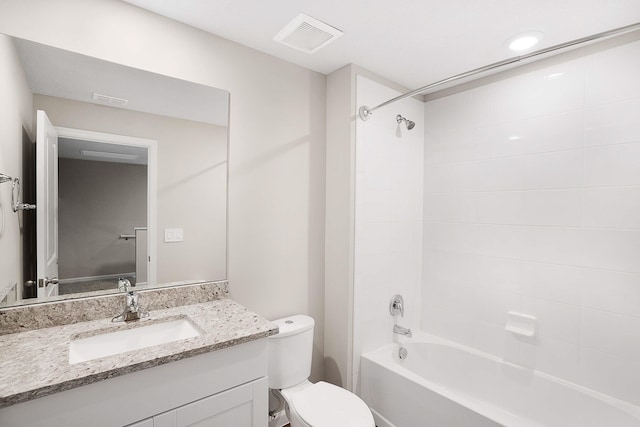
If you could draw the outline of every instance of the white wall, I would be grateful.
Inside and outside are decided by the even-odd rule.
[[[426,103],[425,108],[424,250],[422,323],[424,330],[640,405],[640,244],[640,79],[640,42],[634,42],[544,67]],[[507,310],[514,310],[537,316],[539,333],[534,340],[519,339],[504,331]]]
[[[231,94],[229,181],[229,259],[228,274],[233,299],[269,318],[301,313],[311,314],[316,320],[313,378],[322,377],[324,282],[325,82],[325,76],[215,36],[158,16],[116,0],[60,0],[53,2],[46,0],[3,0],[0,21],[1,32],[127,65],[228,90]]]
[[[422,201],[423,189],[424,103],[409,98],[375,111],[367,122],[356,118],[355,203],[355,251],[353,334],[353,385],[357,384],[361,354],[398,339],[403,340],[392,333],[394,319],[389,312],[389,302],[393,295],[400,294],[405,298],[405,317],[395,319],[401,326],[418,328],[420,320],[423,206]],[[357,76],[357,105],[373,107],[402,93],[362,76]],[[417,123],[412,130],[407,130],[404,124],[398,125],[396,117],[399,114]]]
[[[2,97],[0,104],[0,172],[13,177],[22,177],[22,163],[23,129],[31,136],[32,110],[32,95],[14,45],[10,38],[0,34],[0,60],[3,75],[0,81],[0,93]],[[22,253],[21,224],[20,219],[23,214],[14,213],[11,206],[11,182],[0,184],[0,255],[0,301],[4,298],[7,290],[17,284],[21,285],[23,281],[22,274]]]
[[[326,166],[328,172],[326,178],[325,255],[325,302],[325,324],[324,343],[326,380],[334,384],[351,389],[353,296],[353,243],[354,235],[355,137],[355,120],[354,116],[356,97],[356,72],[353,65],[348,65],[327,75],[327,125]]]

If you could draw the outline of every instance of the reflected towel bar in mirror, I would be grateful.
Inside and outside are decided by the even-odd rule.
[[[21,210],[33,210],[37,207],[33,204],[19,203],[20,195],[20,181],[18,177],[12,177],[8,175],[0,173],[0,183],[8,182],[12,182],[11,204],[13,212],[17,212]]]

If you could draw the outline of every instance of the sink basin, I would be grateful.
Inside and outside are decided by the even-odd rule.
[[[130,329],[106,333],[85,338],[71,340],[69,347],[69,363],[73,364],[105,357],[157,345],[169,343],[201,335],[200,330],[190,321],[184,318]]]

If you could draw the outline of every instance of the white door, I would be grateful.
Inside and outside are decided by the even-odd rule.
[[[36,143],[36,221],[37,269],[38,287],[37,294],[38,298],[58,295],[58,138],[57,133],[44,111],[38,109],[37,114]]]

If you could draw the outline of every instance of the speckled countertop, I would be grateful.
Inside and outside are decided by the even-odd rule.
[[[112,323],[110,318],[28,331],[0,336],[0,407],[7,406],[136,371],[277,334],[278,327],[228,298],[213,301],[152,311],[149,318],[127,323]],[[203,332],[200,336],[76,364],[69,364],[69,344],[72,339],[187,317]]]

